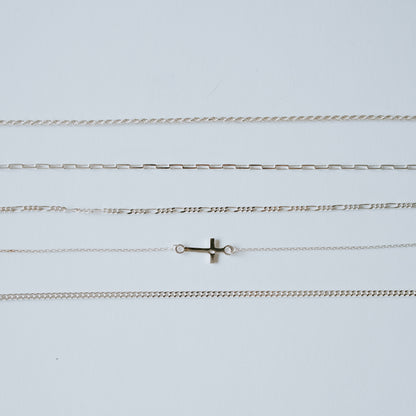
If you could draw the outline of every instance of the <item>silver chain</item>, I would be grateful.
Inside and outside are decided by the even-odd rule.
[[[286,247],[266,247],[244,248],[233,247],[233,253],[244,252],[267,252],[300,251],[338,251],[361,250],[386,249],[401,248],[416,248],[416,243],[399,243],[397,244],[366,245],[334,246],[308,246]]]
[[[416,296],[416,290],[387,290],[383,289],[367,290],[358,289],[360,290],[234,290],[218,291],[214,290],[206,291],[134,291],[68,292],[21,293],[0,294],[0,301],[25,300],[49,300],[92,299],[112,299],[116,298],[125,299],[184,298],[330,298],[353,297],[412,297]]]
[[[227,254],[234,254],[240,252],[267,252],[302,251],[338,251],[361,250],[387,249],[400,248],[416,248],[416,243],[398,243],[396,244],[366,245],[327,246],[305,246],[283,247],[263,247],[249,248],[229,246],[230,250]],[[71,253],[139,253],[172,251],[177,252],[176,248],[182,244],[171,247],[143,248],[64,248],[42,249],[0,249],[0,253],[19,254],[48,254]]]
[[[210,164],[203,163],[191,164],[176,163],[164,164],[156,164],[152,163],[148,164],[112,163],[113,164],[95,163],[80,164],[74,163],[11,163],[7,164],[0,164],[0,169],[6,170],[23,169],[36,169],[40,170],[45,169],[64,169],[72,170],[76,169],[87,170],[100,170],[104,169],[119,170],[144,170],[148,169],[165,170],[416,170],[416,164],[253,164],[238,164],[232,163]]]
[[[42,212],[67,213],[100,214],[120,214],[131,215],[154,214],[182,214],[205,213],[268,213],[291,212],[309,212],[363,210],[398,209],[416,208],[416,202],[399,202],[395,203],[371,203],[349,204],[332,204],[310,205],[280,205],[258,206],[222,206],[200,207],[195,206],[175,207],[143,208],[85,208],[69,207],[53,205],[33,205],[11,206],[0,206],[0,213]]]
[[[90,299],[129,298],[253,298],[318,297],[416,297],[416,291],[412,290],[286,290],[282,291],[188,291],[126,292],[63,292],[0,294],[0,301],[14,300]],[[416,115],[339,115],[320,116],[311,116],[238,117],[206,117],[119,119],[105,120],[0,120],[0,126],[90,126],[156,124],[220,123],[243,123],[297,121],[334,121],[375,120],[416,120]],[[304,165],[273,165],[251,164],[247,165],[227,164],[167,164],[55,164],[25,164],[13,163],[0,165],[0,169],[203,169],[241,169],[306,170],[313,169],[357,170],[384,169],[411,170],[416,169],[416,165],[397,165],[391,164],[373,165],[365,164],[345,165],[341,164],[319,165],[312,164]],[[256,207],[201,207],[134,209],[86,209],[44,206],[2,207],[0,212],[41,211],[62,211],[96,213],[124,213],[129,214],[191,212],[248,212],[305,211],[393,208],[415,208],[414,203],[398,203],[396,204],[378,204],[328,205]],[[416,247],[416,243],[365,246],[295,247],[255,248],[234,248],[233,252],[254,251],[333,250],[347,250]],[[4,253],[30,253],[97,252],[158,252],[172,250],[168,248],[116,249],[82,249],[32,249],[0,250]]]
[[[32,254],[48,254],[71,253],[144,253],[172,251],[173,249],[170,247],[159,247],[155,248],[68,248],[46,249],[0,249],[0,253]]]
[[[416,115],[312,115],[304,116],[244,116],[236,117],[232,116],[228,117],[224,116],[216,117],[185,117],[163,118],[145,118],[109,119],[101,120],[97,119],[91,120],[62,120],[57,119],[53,120],[0,120],[0,126],[98,126],[131,125],[166,124],[216,123],[263,123],[313,121],[381,121],[389,120],[394,121],[407,121],[416,120]]]

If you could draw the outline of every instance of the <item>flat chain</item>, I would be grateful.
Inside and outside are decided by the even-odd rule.
[[[384,121],[388,120],[395,121],[407,121],[416,120],[416,115],[311,115],[301,116],[242,116],[236,117],[232,116],[228,117],[224,116],[200,117],[184,117],[162,118],[141,118],[80,120],[65,120],[61,119],[49,120],[0,120],[0,126],[101,126],[134,125],[163,124],[180,124],[203,123],[270,123],[281,122],[342,121]]]
[[[283,247],[268,247],[246,248],[242,248],[230,246],[230,252],[226,254],[232,254],[240,252],[272,252],[295,251],[336,251],[359,250],[387,249],[400,248],[412,248],[416,247],[416,243],[399,243],[395,244],[367,245],[326,246],[305,246]],[[0,253],[21,254],[48,254],[71,253],[138,253],[176,251],[177,244],[172,247],[144,248],[64,248],[42,249],[0,249]]]
[[[63,300],[86,299],[127,299],[182,298],[325,298],[370,297],[416,297],[416,290],[387,290],[383,289],[365,290],[359,290],[256,290],[194,291],[123,291],[79,292],[54,292],[32,293],[20,293],[0,294],[0,301],[27,300]]]
[[[76,169],[87,170],[101,170],[105,169],[118,170],[144,170],[148,169],[163,170],[416,170],[416,164],[238,164],[232,163],[210,164],[203,163],[193,164],[174,163],[166,164],[140,164],[120,163],[116,164],[92,163],[83,164],[71,163],[60,163],[56,164],[50,163],[11,163],[7,164],[0,164],[0,169],[6,170],[25,169],[36,169],[40,170],[45,169],[64,169],[72,170]]]
[[[282,205],[260,206],[222,206],[200,207],[195,206],[179,207],[143,208],[84,208],[70,207],[51,205],[33,205],[11,206],[0,206],[0,213],[42,212],[67,213],[100,214],[117,214],[132,215],[155,214],[183,214],[206,213],[268,213],[291,212],[317,212],[361,210],[398,209],[416,208],[416,202],[399,202],[395,203],[371,203],[349,204],[333,204],[311,205]]]

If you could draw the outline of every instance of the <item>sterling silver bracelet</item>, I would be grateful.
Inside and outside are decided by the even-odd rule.
[[[24,293],[12,293],[0,294],[0,301],[48,300],[103,299],[159,299],[182,298],[226,298],[230,299],[243,298],[351,298],[392,297],[416,297],[416,290],[408,289],[374,289],[370,290],[364,289],[348,289],[346,290],[219,290],[197,291],[111,291],[89,292],[58,292]]]
[[[0,120],[0,126],[7,126],[11,127],[24,126],[91,126],[109,126],[132,125],[167,124],[182,124],[205,123],[265,123],[288,122],[349,121],[411,121],[416,120],[416,115],[372,115],[362,114],[360,115],[322,115],[263,116],[205,116],[201,117],[141,118],[107,119],[89,119],[91,120],[75,119],[70,120],[64,119],[46,120],[48,119],[38,120],[31,119],[21,120],[17,119],[13,120]]]
[[[148,170],[181,170],[185,171],[196,170],[230,170],[285,171],[306,171],[315,170],[320,171],[325,170],[336,171],[344,170],[346,171],[357,170],[372,171],[370,170],[382,171],[395,170],[399,171],[408,170],[416,170],[416,164],[339,164],[335,163],[327,164],[267,164],[253,163],[247,164],[225,163],[214,164],[210,163],[195,163],[191,164],[177,163],[160,164],[154,163],[88,163],[84,164],[78,163],[7,163],[5,164],[0,164],[0,170],[17,170],[24,169],[47,170],[133,170],[137,171]]]
[[[183,254],[187,252],[193,252],[209,254],[210,258],[210,263],[216,263],[219,254],[232,255],[245,252],[275,252],[336,251],[371,250],[383,249],[406,248],[416,248],[416,243],[377,244],[373,245],[354,245],[332,246],[316,246],[272,247],[238,247],[230,245],[226,245],[218,248],[216,239],[211,238],[209,247],[191,247],[183,244],[179,244],[169,247],[125,248],[57,248],[35,249],[12,249],[10,248],[0,249],[0,253],[9,254],[48,254],[71,253],[153,253],[173,251],[178,254]]]
[[[269,213],[292,212],[315,212],[367,210],[406,209],[416,208],[416,202],[396,202],[392,203],[370,203],[348,204],[291,205],[243,206],[195,206],[173,207],[145,208],[89,208],[69,207],[58,205],[28,205],[6,206],[0,206],[0,213],[23,213],[27,212],[34,213],[67,213],[133,215],[156,214],[186,214],[209,213]]]

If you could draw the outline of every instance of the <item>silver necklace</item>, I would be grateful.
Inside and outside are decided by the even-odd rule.
[[[24,120],[0,120],[0,126],[8,126],[12,127],[21,126],[98,126],[131,125],[166,124],[181,124],[204,123],[265,123],[288,122],[334,121],[409,121],[416,120],[416,115],[329,115],[285,116],[224,116],[198,117],[148,118],[101,119],[85,120],[80,119],[76,120],[54,119],[56,120],[32,120],[28,119]]]
[[[55,205],[30,205],[8,206],[0,206],[0,213],[44,212],[49,213],[72,213],[95,214],[111,214],[132,215],[155,214],[185,214],[208,213],[268,213],[291,212],[322,212],[335,211],[368,210],[399,209],[416,208],[416,202],[398,202],[394,203],[371,203],[349,204],[291,205],[246,206],[213,206],[207,207],[195,206],[173,207],[145,208],[86,208],[70,207]]]
[[[379,244],[373,245],[354,245],[332,246],[316,246],[272,247],[237,247],[230,245],[226,245],[222,247],[218,247],[214,238],[211,238],[209,247],[191,247],[183,244],[179,244],[169,247],[126,248],[61,248],[39,249],[0,249],[0,253],[9,254],[48,254],[71,253],[144,253],[173,252],[181,255],[188,252],[193,252],[209,254],[210,258],[210,263],[216,263],[219,254],[232,255],[247,252],[263,252],[267,253],[276,252],[321,251],[342,251],[365,250],[404,248],[416,248],[416,243]]]
[[[134,163],[113,163],[109,164],[99,163],[88,163],[84,164],[76,163],[10,163],[6,164],[0,164],[0,169],[5,170],[27,169],[48,170],[101,170],[105,169],[116,170],[145,170],[149,169],[158,170],[182,170],[186,171],[193,170],[263,170],[267,171],[294,170],[350,170],[416,170],[416,164],[337,164],[333,163],[329,164],[262,164],[254,163],[246,164],[224,163],[217,164],[203,163],[188,164],[178,163],[161,164],[151,163],[138,164]]]
[[[357,297],[361,298],[374,297],[416,297],[416,290],[388,289],[377,289],[369,290],[363,289],[353,290],[349,289],[347,290],[220,290],[198,291],[110,291],[88,292],[54,292],[32,293],[16,293],[0,294],[0,301],[33,300],[63,300],[86,299],[145,299],[188,298],[286,298],[340,298]]]

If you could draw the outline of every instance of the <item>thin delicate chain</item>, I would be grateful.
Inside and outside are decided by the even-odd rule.
[[[171,247],[159,247],[157,248],[68,248],[46,249],[0,249],[0,253],[32,254],[48,254],[71,253],[138,253],[161,252],[171,251],[174,249]]]
[[[367,290],[358,289],[360,290],[237,290],[215,291],[131,291],[91,292],[55,292],[33,293],[20,293],[0,294],[0,301],[25,300],[42,300],[99,299],[119,299],[174,298],[328,298],[361,297],[412,297],[416,296],[416,290],[387,290],[383,289]]]
[[[399,248],[412,248],[416,247],[416,243],[400,243],[396,244],[368,245],[331,246],[306,246],[284,247],[271,247],[243,248],[231,246],[229,254],[232,254],[240,252],[261,252],[306,251],[335,251],[358,250],[388,249]],[[48,254],[71,253],[135,253],[158,252],[175,251],[176,245],[172,247],[146,248],[67,248],[45,249],[0,249],[0,253],[23,254]]]
[[[203,123],[264,123],[287,122],[314,121],[373,121],[378,120],[407,121],[416,120],[416,115],[312,115],[304,116],[253,116],[227,117],[223,116],[217,117],[186,117],[164,118],[143,118],[121,119],[109,119],[101,120],[97,119],[91,120],[46,120],[0,120],[0,126],[94,126],[129,125],[164,124],[180,124]]]
[[[64,169],[72,170],[76,169],[87,170],[100,170],[104,169],[121,170],[144,170],[148,169],[165,170],[416,170],[416,164],[238,164],[232,163],[210,164],[203,163],[193,164],[174,163],[166,164],[145,164],[115,163],[111,164],[97,163],[78,164],[76,163],[60,163],[56,164],[50,163],[10,163],[8,164],[0,164],[0,169],[6,170],[23,169]]]
[[[69,213],[100,214],[119,214],[130,215],[153,214],[175,214],[179,213],[183,214],[202,213],[268,213],[291,212],[310,212],[333,211],[366,210],[395,209],[416,208],[416,202],[399,202],[395,203],[372,203],[350,204],[342,204],[302,205],[283,205],[261,206],[222,206],[200,207],[193,206],[179,207],[139,208],[81,208],[60,206],[38,205],[10,206],[0,206],[0,213],[40,212]]]
[[[233,247],[233,252],[272,252],[295,251],[333,251],[356,250],[365,250],[382,249],[405,248],[412,248],[416,247],[416,243],[401,243],[397,244],[368,245],[335,246],[315,246],[281,247],[265,247],[247,248],[243,248]]]

